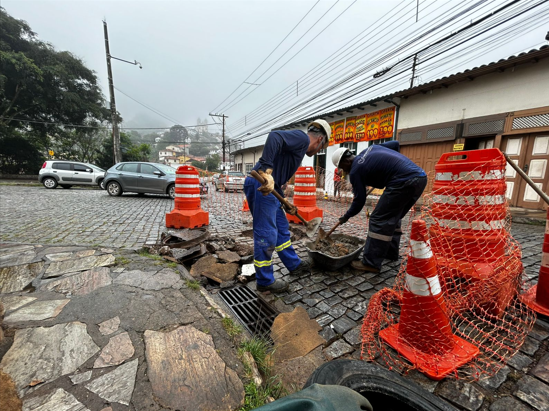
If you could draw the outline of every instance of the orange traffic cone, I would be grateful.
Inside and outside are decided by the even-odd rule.
[[[549,316],[549,208],[547,211],[547,217],[545,233],[542,251],[542,259],[539,274],[538,283],[532,287],[525,293],[521,297],[522,301],[533,310],[545,316]]]
[[[406,271],[406,283],[401,302],[401,311],[399,323],[380,331],[379,336],[411,362],[422,372],[432,379],[439,380],[443,378],[454,370],[468,362],[479,354],[479,349],[475,346],[453,334],[450,322],[448,318],[437,271],[436,262],[429,244],[426,223],[422,220],[413,220],[410,238],[411,251],[408,259]]]
[[[246,211],[250,211],[248,204],[247,199],[244,199],[243,205],[243,209],[242,207],[241,211],[246,212]]]

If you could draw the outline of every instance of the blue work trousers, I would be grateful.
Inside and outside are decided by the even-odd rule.
[[[364,264],[380,269],[384,258],[397,259],[399,255],[400,239],[402,234],[401,227],[401,220],[415,204],[422,194],[427,183],[427,176],[413,178],[398,186],[394,187],[388,186],[385,189],[369,219],[369,229],[362,260]]]
[[[289,271],[295,270],[299,265],[301,261],[297,255],[291,244],[289,226],[288,221],[279,201],[273,194],[265,196],[257,189],[262,185],[251,177],[247,177],[244,186],[244,190],[253,219],[254,251],[254,262],[256,274],[257,285],[266,286],[270,285],[275,281],[273,272],[272,261],[273,250],[277,252],[282,262]]]

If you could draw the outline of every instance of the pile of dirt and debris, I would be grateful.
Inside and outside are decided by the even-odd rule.
[[[181,230],[167,230],[162,233],[160,243],[147,248],[150,254],[159,255],[168,260],[185,266],[192,276],[210,286],[215,287],[219,286],[224,287],[231,286],[236,281],[246,282],[253,278],[252,270],[248,267],[253,261],[253,249],[250,238],[244,237],[235,238],[231,237],[212,237],[207,229],[185,229]]]
[[[357,244],[355,240],[351,239],[343,238],[336,239],[329,238],[325,239],[320,239],[314,242],[310,245],[310,249],[333,257],[340,257],[348,255],[352,253],[362,246],[361,244]]]

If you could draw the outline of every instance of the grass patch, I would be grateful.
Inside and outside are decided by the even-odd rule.
[[[144,250],[143,250],[138,253],[139,256],[149,258],[158,261],[164,261],[164,260],[161,256],[149,253],[148,251]]]
[[[200,289],[200,282],[196,280],[192,280],[186,279],[185,282],[186,285],[189,289],[194,290],[196,291]]]
[[[269,358],[270,344],[266,340],[256,337],[251,338],[253,339],[247,340],[242,342],[239,350],[239,354],[242,354],[242,352],[246,351],[250,353],[254,359],[258,367],[259,371],[263,374],[270,374],[270,363]]]
[[[168,268],[176,269],[178,264],[175,262],[170,262],[166,263],[166,265]]]
[[[121,256],[117,256],[115,259],[115,265],[125,265],[130,263],[130,260],[125,257]]]
[[[253,410],[264,405],[272,398],[277,399],[283,395],[285,391],[283,386],[279,379],[275,377],[271,377],[263,385],[259,387],[252,381],[251,381],[245,385],[245,395],[244,406],[239,409],[239,411],[248,411]]]
[[[222,319],[222,325],[225,330],[230,337],[233,338],[243,333],[242,327],[234,322],[232,318],[228,317]]]

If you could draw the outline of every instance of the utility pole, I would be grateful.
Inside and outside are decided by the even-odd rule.
[[[136,61],[132,62],[111,56],[110,52],[107,25],[106,21],[103,21],[104,31],[105,46],[108,75],[110,102],[111,118],[113,130],[113,144],[114,164],[118,163],[122,161],[120,143],[120,135],[117,120],[117,115],[114,91],[113,76],[112,77],[111,59],[119,60],[131,64],[138,65],[141,70],[142,68],[141,64]]]
[[[222,160],[224,164],[226,161],[225,149],[226,145],[225,140],[225,118],[229,117],[223,114],[213,113],[209,113],[210,116],[215,117],[221,117],[222,119]]]
[[[415,54],[414,57],[412,69],[412,75],[410,84],[410,88],[413,88],[414,81],[416,69],[417,59],[417,54]]]

